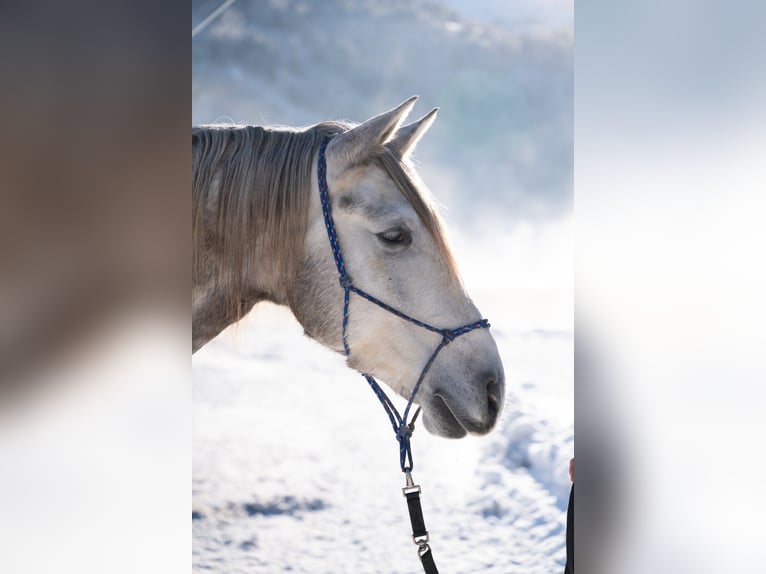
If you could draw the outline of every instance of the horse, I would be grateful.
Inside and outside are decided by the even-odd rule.
[[[439,333],[421,329],[386,309],[357,297],[345,302],[343,280],[339,282],[320,195],[319,159],[326,162],[325,185],[345,266],[355,285],[404,314],[430,325],[464,325],[481,317],[461,278],[432,195],[418,176],[410,160],[414,148],[436,119],[438,107],[410,125],[402,125],[417,99],[415,95],[398,106],[359,124],[329,120],[306,128],[267,127],[248,125],[209,125],[192,127],[193,207],[192,353],[199,349],[263,300],[288,307],[308,335],[332,351],[347,354],[347,366],[383,380],[397,395],[414,398],[413,386],[419,374],[425,375],[416,401],[422,410],[424,427],[432,434],[452,439],[489,433],[500,416],[504,400],[504,371],[495,341],[486,327],[453,340],[436,361],[428,359],[439,340]]]

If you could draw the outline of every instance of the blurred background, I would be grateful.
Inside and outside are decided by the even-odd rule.
[[[447,572],[549,572],[564,568],[564,515],[569,492],[568,462],[573,455],[573,7],[571,1],[518,2],[238,0],[201,28],[192,41],[192,122],[304,126],[333,118],[359,122],[393,107],[413,94],[420,96],[410,121],[439,106],[439,117],[414,154],[418,171],[440,204],[469,293],[490,322],[506,368],[508,400],[501,425],[490,437],[449,441],[418,432],[413,443],[436,560]],[[396,443],[382,409],[362,378],[344,366],[342,359],[306,338],[288,311],[263,304],[193,357],[193,499],[194,569],[215,571],[396,572],[419,569],[409,536],[406,511],[400,499]],[[217,0],[194,1],[191,26],[198,26],[222,4]],[[294,539],[301,539],[302,552],[292,551]]]
[[[238,0],[193,40],[192,119],[194,124],[232,121],[262,125],[310,125],[329,118],[362,121],[416,94],[422,97],[417,112],[440,106],[439,120],[419,150],[422,175],[448,209],[453,222],[470,231],[506,230],[523,222],[540,223],[572,213],[573,127],[573,61],[572,2],[557,0],[521,3],[400,0],[383,3],[370,1],[281,2]],[[194,1],[193,23],[199,23],[220,4],[216,0]]]

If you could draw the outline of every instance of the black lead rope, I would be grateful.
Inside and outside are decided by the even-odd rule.
[[[415,485],[410,473],[406,471],[406,477],[407,485],[402,489],[403,494],[407,501],[408,509],[413,533],[412,536],[413,541],[418,547],[418,555],[424,568],[425,574],[438,574],[438,570],[435,564],[429,543],[429,535],[425,526],[420,499],[421,488],[419,485]]]

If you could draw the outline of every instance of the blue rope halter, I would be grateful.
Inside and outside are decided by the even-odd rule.
[[[411,393],[403,415],[401,415],[375,379],[369,374],[361,373],[377,396],[389,418],[399,443],[401,471],[408,474],[413,470],[413,464],[410,440],[420,408],[415,412],[412,421],[408,422],[409,411],[424,379],[440,351],[456,338],[477,329],[490,328],[490,323],[484,319],[452,329],[441,329],[416,319],[394,308],[355,286],[346,270],[333,218],[326,175],[327,168],[325,154],[329,139],[325,139],[318,151],[318,178],[321,204],[328,237],[339,276],[339,282],[344,291],[344,304],[342,324],[342,337],[345,356],[351,354],[347,336],[350,296],[352,292],[402,319],[427,330],[441,335],[442,339],[427,361]]]

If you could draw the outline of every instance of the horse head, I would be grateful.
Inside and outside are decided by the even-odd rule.
[[[436,109],[412,124],[401,126],[416,101],[414,96],[396,108],[333,136],[326,150],[326,176],[337,235],[343,254],[346,269],[354,285],[400,311],[425,323],[449,328],[477,321],[482,317],[464,288],[430,195],[408,161],[411,151],[436,118]],[[488,329],[479,329],[452,341],[439,355],[424,380],[416,399],[422,408],[424,425],[430,433],[459,439],[468,433],[485,434],[493,428],[502,408],[504,396],[504,372],[496,345]],[[435,347],[440,343],[440,335],[418,327],[357,296],[350,301],[347,330],[349,367],[382,379],[397,393],[407,398]],[[328,240],[319,196],[318,177],[314,172],[304,252],[289,292],[289,304],[308,335],[328,347],[342,353],[344,294]]]

